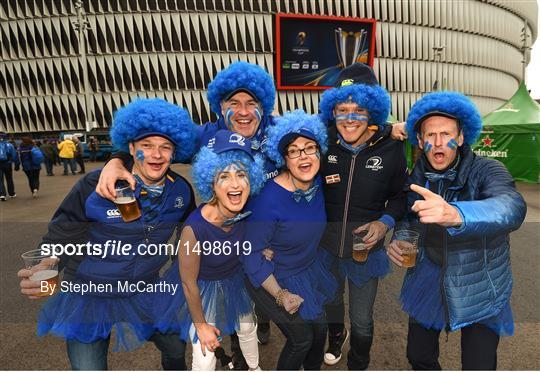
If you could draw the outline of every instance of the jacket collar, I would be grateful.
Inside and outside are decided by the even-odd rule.
[[[461,153],[461,159],[456,178],[448,188],[457,190],[463,188],[468,178],[471,167],[473,161],[475,156],[469,145],[464,144],[458,149]],[[424,156],[420,156],[416,162],[415,166],[411,175],[411,180],[414,181],[410,183],[416,183],[421,180],[420,186],[424,186],[425,182],[426,182],[425,173],[427,169],[426,164],[427,160]]]

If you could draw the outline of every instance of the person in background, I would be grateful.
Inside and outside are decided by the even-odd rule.
[[[513,335],[514,325],[510,301],[513,280],[510,262],[509,233],[519,228],[525,217],[527,207],[511,176],[503,164],[496,160],[476,156],[470,146],[476,142],[482,127],[482,119],[476,107],[470,99],[458,92],[429,93],[416,102],[408,113],[407,126],[408,138],[423,151],[409,177],[408,216],[397,225],[395,230],[408,229],[419,233],[416,265],[406,272],[400,298],[404,310],[409,316],[407,347],[407,357],[414,370],[440,370],[439,357],[439,335],[442,330],[451,331],[461,330],[461,361],[463,370],[495,370],[497,365],[497,349],[501,335]],[[405,241],[394,238],[388,247],[388,255],[397,266],[404,266]]]
[[[20,162],[22,166],[23,170],[27,177],[29,185],[33,198],[37,198],[40,185],[39,179],[41,167],[41,163],[43,162],[44,156],[40,149],[36,146],[31,137],[23,137],[22,142],[17,151],[18,153]]]
[[[48,139],[45,139],[43,143],[40,147],[40,149],[42,152],[44,156],[44,162],[47,174],[47,176],[54,176],[53,170],[53,166],[55,154],[53,146]]]
[[[8,196],[10,198],[15,198],[16,196],[13,179],[13,163],[15,166],[15,170],[18,171],[20,164],[19,158],[15,147],[7,139],[7,134],[0,130],[0,201],[6,201]],[[3,183],[5,178],[6,184]],[[6,193],[6,185],[7,187],[7,196]]]
[[[68,176],[68,165],[69,165],[72,175],[76,175],[76,164],[75,159],[76,147],[70,136],[65,135],[64,140],[57,145],[59,152],[59,156],[63,164],[64,168],[63,176]]]
[[[97,154],[99,150],[99,145],[95,137],[91,136],[90,137],[88,145],[88,150],[90,154],[90,161],[92,162],[96,162],[97,160]]]
[[[84,149],[83,145],[78,136],[73,136],[73,141],[76,147],[75,155],[75,159],[80,169],[79,174],[85,174],[84,153]]]

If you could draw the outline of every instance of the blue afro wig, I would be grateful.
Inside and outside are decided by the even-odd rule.
[[[213,112],[220,116],[222,115],[221,110],[221,102],[231,93],[242,88],[248,90],[254,94],[262,107],[264,115],[270,115],[273,111],[276,93],[273,78],[264,69],[257,65],[241,61],[232,64],[217,74],[213,80],[208,86],[207,97]]]
[[[188,112],[184,109],[159,98],[151,99],[136,99],[127,105],[120,108],[115,112],[110,133],[113,144],[123,151],[129,152],[129,143],[139,138],[147,133],[154,135],[162,135],[173,141],[175,145],[175,149],[174,160],[182,162],[190,160],[197,150],[198,137],[196,124],[193,123]]]
[[[197,154],[192,165],[192,177],[194,186],[204,202],[211,200],[214,194],[213,187],[215,179],[218,173],[232,164],[240,164],[247,172],[249,176],[250,186],[250,196],[260,192],[265,182],[264,161],[261,155],[255,155],[253,160],[246,152],[239,150],[232,150],[223,152],[219,154],[214,153],[211,148],[203,147]]]
[[[413,145],[418,145],[417,132],[420,129],[418,125],[431,114],[446,114],[456,118],[459,120],[460,127],[463,133],[465,143],[470,145],[476,142],[482,128],[482,119],[475,105],[469,98],[462,94],[457,92],[436,92],[427,94],[415,103],[409,112],[406,124],[406,128],[408,135],[408,139]]]
[[[320,119],[318,115],[308,115],[302,110],[297,110],[284,114],[283,116],[274,118],[275,124],[267,129],[267,135],[266,155],[275,163],[278,168],[283,168],[285,165],[285,160],[279,149],[280,140],[286,135],[290,133],[298,133],[302,130],[307,130],[313,134],[320,148],[322,154],[326,153],[328,147],[327,142],[328,137],[326,127]]]
[[[369,119],[368,124],[372,125],[385,125],[388,117],[390,113],[391,103],[390,97],[387,91],[379,85],[356,84],[352,84],[347,86],[332,88],[323,93],[320,100],[319,107],[323,120],[328,121],[334,121],[334,115],[333,110],[337,104],[350,101],[355,103],[360,107],[369,111]]]

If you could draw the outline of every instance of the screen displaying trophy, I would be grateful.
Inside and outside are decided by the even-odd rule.
[[[307,89],[311,90],[326,89],[334,84],[341,69],[357,62],[373,65],[375,42],[375,20],[354,18],[304,15],[276,14],[276,44],[277,48],[276,57],[277,89]]]

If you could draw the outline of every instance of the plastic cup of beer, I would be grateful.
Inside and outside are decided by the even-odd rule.
[[[396,240],[399,247],[402,251],[402,256],[404,259],[403,263],[403,267],[409,268],[415,266],[418,250],[418,245],[419,233],[415,231],[411,230],[398,230],[394,236],[394,240]]]
[[[353,238],[352,257],[354,261],[361,262],[365,262],[368,257],[368,249],[366,249],[363,239],[366,235],[368,231],[364,230],[359,232],[353,232]]]
[[[139,219],[141,216],[141,211],[137,201],[135,197],[134,192],[129,185],[120,185],[115,188],[116,196],[115,201],[114,201],[125,223],[126,222],[130,222]]]
[[[44,255],[40,249],[36,249],[24,253],[21,255],[26,269],[31,271],[32,275],[28,278],[33,281],[39,281],[41,284],[41,292],[35,295],[39,297],[51,295],[54,293],[54,289],[58,288],[58,281],[59,277],[58,270],[58,266],[59,258],[51,255]]]

